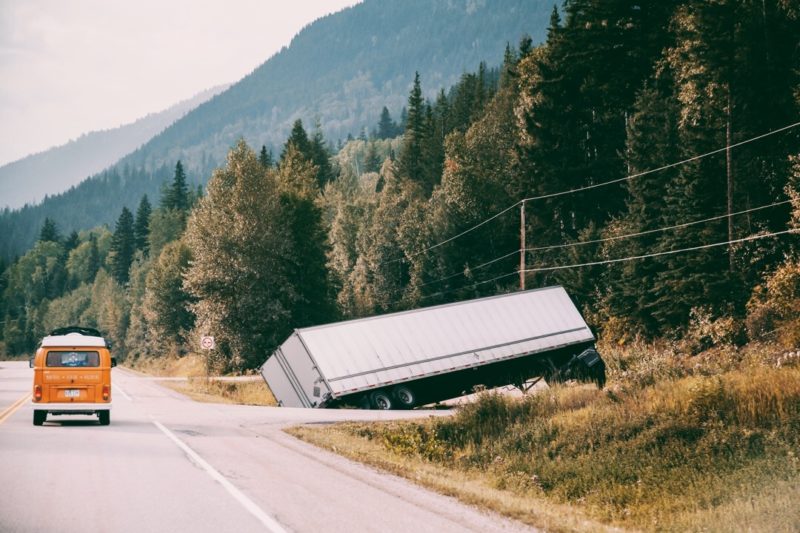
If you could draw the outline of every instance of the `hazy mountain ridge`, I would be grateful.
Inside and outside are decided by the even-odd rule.
[[[0,253],[8,259],[31,247],[46,216],[55,220],[63,232],[114,222],[123,206],[133,208],[144,193],[157,203],[160,186],[177,160],[182,160],[191,183],[204,183],[240,137],[257,149],[263,144],[279,152],[295,120],[300,117],[310,131],[318,119],[327,140],[333,142],[376,126],[382,107],[386,105],[398,121],[416,72],[420,72],[424,94],[432,98],[441,88],[447,90],[466,72],[474,72],[482,60],[495,67],[501,63],[506,44],[516,45],[522,36],[530,35],[535,43],[543,41],[554,3],[541,0],[495,0],[491,3],[478,0],[407,0],[400,3],[387,0],[367,0],[362,3],[313,22],[298,33],[288,45],[234,85],[200,105],[107,170],[37,205],[0,213]],[[80,215],[74,211],[77,205],[82,206]]]
[[[49,196],[63,192],[116,163],[123,157],[138,148],[196,107],[227,88],[227,86],[220,86],[204,91],[193,97],[180,102],[163,111],[152,113],[134,122],[111,129],[90,132],[66,143],[7,164],[0,167],[0,208],[8,207],[15,209],[27,204],[34,204]]]

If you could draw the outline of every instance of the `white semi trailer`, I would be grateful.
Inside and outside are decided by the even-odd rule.
[[[378,409],[407,408],[455,397],[472,391],[477,384],[491,387],[512,384],[522,387],[529,378],[542,377],[547,380],[577,379],[596,382],[601,388],[605,381],[605,365],[594,347],[595,337],[565,290],[559,286],[545,288],[312,327],[297,329],[262,365],[261,372],[280,405],[294,407],[332,407],[346,405]]]

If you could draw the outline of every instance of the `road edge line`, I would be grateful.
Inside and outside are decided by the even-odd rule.
[[[204,470],[213,479],[222,485],[231,496],[236,500],[249,512],[263,524],[267,529],[273,533],[288,533],[288,531],[237,488],[198,454],[176,436],[158,421],[153,420],[153,424],[182,450],[187,454],[192,461]]]
[[[18,399],[13,404],[0,414],[0,424],[2,424],[14,414],[30,397],[30,393],[25,393],[25,395]]]

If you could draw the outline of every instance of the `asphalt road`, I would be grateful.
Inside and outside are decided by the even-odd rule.
[[[527,531],[525,526],[434,493],[406,481],[313,447],[284,433],[281,428],[304,423],[430,416],[431,412],[388,412],[276,408],[197,403],[155,382],[117,368],[112,371],[113,403],[110,426],[100,426],[93,416],[49,417],[44,426],[34,427],[29,399],[33,373],[24,362],[0,362],[0,532],[137,532],[166,531],[217,532],[284,531],[307,532],[386,532]]]

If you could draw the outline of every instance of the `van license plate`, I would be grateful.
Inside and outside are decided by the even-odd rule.
[[[65,397],[72,398],[76,398],[80,396],[80,390],[76,389],[68,389],[64,391],[65,395]]]

